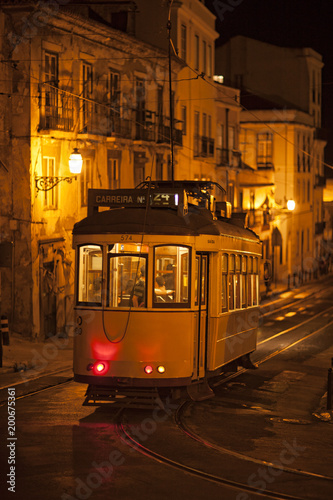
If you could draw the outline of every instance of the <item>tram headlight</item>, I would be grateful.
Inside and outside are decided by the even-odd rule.
[[[146,374],[151,374],[153,371],[153,367],[149,365],[145,366],[144,370]]]
[[[165,367],[162,365],[161,365],[157,367],[157,371],[161,374],[163,374],[165,371]]]

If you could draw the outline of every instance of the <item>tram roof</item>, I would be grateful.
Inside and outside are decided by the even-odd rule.
[[[148,211],[144,208],[117,208],[95,213],[74,224],[73,235],[86,234],[131,234],[168,235],[198,236],[203,234],[212,235],[225,235],[250,239],[254,241],[258,242],[259,238],[254,232],[234,224],[231,219],[215,219],[210,211],[204,208],[195,206],[190,206],[187,214],[182,216],[178,214],[175,210],[163,208],[155,208],[149,207]]]

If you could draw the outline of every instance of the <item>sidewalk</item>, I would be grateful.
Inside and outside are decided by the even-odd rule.
[[[3,354],[2,367],[0,367],[0,390],[11,385],[17,385],[60,370],[68,370],[72,368],[73,346],[73,337],[63,338],[55,336],[45,341],[34,342],[27,338],[15,333],[10,333],[10,346],[3,346]]]

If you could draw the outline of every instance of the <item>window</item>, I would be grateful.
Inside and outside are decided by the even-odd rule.
[[[83,63],[82,68],[82,90],[81,94],[83,98],[81,101],[81,131],[88,131],[91,120],[92,110],[92,104],[86,99],[91,99],[93,91],[93,76],[92,65],[87,63]]]
[[[116,151],[107,151],[107,165],[108,185],[109,189],[116,189],[120,188],[120,169],[121,157],[121,153]]]
[[[241,280],[240,276],[241,270],[241,256],[236,254],[235,259],[235,276],[234,280],[235,292],[235,307],[236,309],[240,309],[241,305]]]
[[[49,52],[45,52],[44,59],[44,70],[42,91],[44,99],[43,106],[44,104],[44,128],[56,128],[58,123],[58,86],[58,55]]]
[[[233,310],[234,308],[235,302],[234,287],[234,283],[235,263],[235,255],[230,255],[229,258],[229,310]]]
[[[207,137],[207,114],[205,113],[203,113],[202,118],[202,133],[203,137]]]
[[[186,247],[173,245],[167,246],[159,246],[154,248],[154,281],[153,304],[156,307],[189,307],[190,303],[190,298],[189,294],[190,286],[189,281],[190,249]]]
[[[58,186],[56,186],[51,189],[43,192],[44,202],[44,206],[50,209],[54,209],[58,208]],[[55,165],[55,158],[51,157],[43,156],[43,163],[42,167],[43,171],[43,177],[56,177],[57,175]]]
[[[206,41],[203,41],[202,49],[203,55],[203,59],[202,61],[203,67],[202,69],[205,74],[207,73],[207,51],[206,47],[207,47]]]
[[[257,133],[257,167],[265,167],[272,166],[273,164],[272,152],[273,146],[273,135],[270,133]]]
[[[199,63],[200,51],[199,46],[200,48],[199,36],[197,35],[195,35],[195,70],[199,71]]]
[[[137,78],[135,82],[135,88],[136,110],[136,139],[144,139],[146,131],[145,127],[146,113],[146,94],[145,81],[141,79]]]
[[[145,177],[145,169],[146,157],[144,152],[134,152],[134,180],[135,186],[144,181]]]
[[[187,133],[187,108],[186,106],[182,106],[181,111],[182,127],[182,131],[183,135],[186,135]]]
[[[259,284],[258,265],[258,258],[254,257],[253,260],[253,267],[252,284],[253,288],[252,299],[252,305],[258,305],[258,290]]]
[[[199,148],[200,142],[199,133],[200,127],[199,123],[200,119],[200,115],[198,111],[195,111],[194,114],[194,156],[199,156],[200,146]]]
[[[247,256],[242,256],[242,264],[241,283],[241,295],[242,293],[241,302],[241,306],[242,308],[246,308],[247,304],[247,283],[246,279],[247,269]]]
[[[228,310],[228,254],[222,254],[222,312],[224,312]]]
[[[253,290],[252,285],[253,262],[253,257],[248,257],[247,282],[248,280],[247,293],[248,291],[247,303],[248,307],[252,306],[253,305],[252,298],[252,294]]]
[[[110,70],[109,77],[109,94],[108,99],[111,105],[111,112],[117,111],[119,114],[120,108],[120,77],[119,73],[114,72]]]
[[[185,25],[183,23],[181,26],[181,57],[185,62],[187,59],[187,29]]]
[[[207,56],[207,76],[210,77],[212,76],[212,49],[211,45],[208,45]]]
[[[92,186],[92,159],[90,158],[84,158],[83,161],[82,170],[80,176],[80,190],[81,206],[87,206],[88,198],[88,191]]]
[[[163,155],[160,153],[156,153],[156,180],[163,180]]]
[[[229,151],[231,151],[235,149],[235,127],[232,126],[228,126],[228,147]]]
[[[102,248],[97,245],[84,245],[78,248],[79,255],[78,264],[79,268],[78,273],[78,287],[77,294],[79,303],[92,303],[101,305],[102,279]]]
[[[118,244],[109,245],[108,252],[108,298],[107,302],[110,307],[138,307],[142,308],[147,306],[146,293],[147,293],[146,286],[148,247],[144,245],[130,243]]]

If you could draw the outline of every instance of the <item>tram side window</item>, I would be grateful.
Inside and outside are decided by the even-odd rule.
[[[236,309],[240,309],[241,303],[241,275],[240,277],[241,269],[241,256],[236,254],[235,259],[235,307]]]
[[[256,258],[253,258],[253,273],[252,280],[253,290],[252,297],[253,301],[253,305],[258,305],[258,286],[259,282],[258,269],[258,258],[254,257]]]
[[[224,312],[228,310],[228,254],[223,254],[222,257],[222,312]]]
[[[234,308],[235,302],[234,297],[234,279],[235,273],[235,254],[234,256],[233,254],[229,256],[229,310],[233,310]]]
[[[241,284],[241,288],[242,298],[241,300],[242,308],[246,308],[247,304],[247,283],[246,279],[247,269],[247,256],[242,256],[242,265]]]
[[[146,307],[146,288],[147,256],[142,254],[138,255],[111,255],[109,257],[109,276],[108,283],[109,307]]]
[[[253,257],[249,257],[248,260],[248,276],[247,274],[248,286],[247,290],[248,292],[248,299],[247,304],[248,306],[252,306],[253,304],[252,300],[253,284],[252,276],[253,270]]]
[[[79,247],[79,260],[78,264],[79,268],[78,273],[78,302],[101,304],[102,278],[102,248],[97,245],[84,245]]]
[[[181,306],[188,307],[190,298],[189,295],[189,276],[190,254],[190,249],[186,247],[171,245],[166,246],[159,246],[154,248],[154,279],[153,302],[154,306],[159,307],[161,306],[166,307]]]

